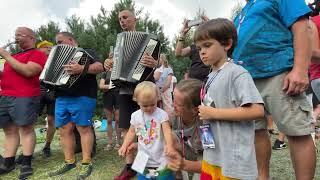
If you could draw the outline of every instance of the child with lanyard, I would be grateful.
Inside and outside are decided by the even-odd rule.
[[[198,113],[198,107],[201,103],[200,95],[200,90],[203,84],[203,82],[197,79],[190,79],[185,80],[181,80],[176,86],[174,90],[174,110],[176,118],[173,122],[173,127],[176,144],[176,148],[181,154],[184,159],[194,161],[198,160],[202,160],[202,154],[203,150],[202,145],[200,138],[200,131],[199,129],[203,122],[199,120]],[[198,173],[193,174],[182,170],[181,174],[177,172],[176,179],[191,179],[198,180],[200,176]]]
[[[145,80],[136,86],[133,97],[134,99],[140,107],[140,109],[131,114],[131,125],[122,145],[118,152],[120,156],[125,156],[130,150],[130,145],[135,141],[135,134],[138,138],[138,152],[135,161],[131,167],[138,172],[138,180],[150,179],[165,180],[169,180],[174,179],[173,172],[166,168],[167,161],[165,154],[169,155],[175,153],[175,149],[174,148],[168,114],[163,110],[157,107],[158,93],[157,86],[153,83]],[[137,168],[134,166],[137,164]]]
[[[219,19],[213,19],[201,25],[195,33],[194,40],[199,50],[201,59],[205,65],[210,66],[212,70],[205,85],[202,89],[200,95],[203,103],[199,107],[199,119],[203,121],[203,125],[200,127],[202,144],[204,149],[202,162],[187,161],[176,154],[169,157],[169,167],[175,170],[179,169],[196,172],[201,172],[200,180],[235,179],[257,179],[257,167],[254,140],[254,119],[258,119],[264,117],[264,112],[263,101],[249,73],[243,68],[231,62],[228,58],[232,53],[237,41],[237,32],[232,22],[226,19],[217,18]]]

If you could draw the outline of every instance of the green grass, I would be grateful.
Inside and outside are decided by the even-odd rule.
[[[103,148],[106,144],[105,133],[97,133],[97,139],[98,146],[97,153],[93,160],[94,168],[93,172],[91,176],[88,180],[112,180],[115,175],[119,173],[122,169],[124,163],[123,159],[119,157],[115,151],[104,151]],[[54,169],[58,164],[63,162],[63,155],[58,142],[58,137],[56,134],[54,143],[52,145],[52,157],[46,159],[41,156],[41,149],[43,146],[43,144],[37,144],[36,149],[35,158],[33,161],[34,175],[28,179],[35,180],[49,179],[56,180],[72,180],[76,179],[77,171],[76,169],[61,176],[53,178],[49,178],[46,173]],[[283,149],[285,150],[272,151],[271,165],[270,170],[272,179],[277,180],[291,180],[295,179],[293,170],[291,164],[289,153],[289,149]],[[0,180],[10,180],[17,179],[19,172],[19,167],[15,171],[6,175],[0,176]],[[318,167],[317,165],[316,175],[315,179],[320,179],[320,158],[318,152],[317,157]],[[0,152],[3,152],[3,134],[4,133],[0,132]],[[77,160],[81,160],[81,154],[77,155]],[[318,140],[317,144],[320,148],[320,141]],[[273,142],[276,136],[272,136]]]

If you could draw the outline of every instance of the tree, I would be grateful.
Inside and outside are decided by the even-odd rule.
[[[183,78],[184,74],[190,67],[191,63],[191,59],[188,57],[176,57],[175,54],[175,50],[171,50],[168,55],[169,63],[173,69],[174,73],[178,80],[180,80]],[[186,35],[184,43],[184,47],[186,47],[190,46],[193,42],[193,35],[195,31],[195,29],[193,28],[189,30],[189,31]],[[193,17],[194,20],[203,18],[201,17],[206,15],[204,10],[199,8],[194,18]],[[173,47],[170,49],[175,49],[177,43],[178,37],[176,36],[173,41],[172,43]]]
[[[235,17],[241,13],[243,6],[241,2],[239,2],[232,8],[231,19],[231,20],[235,19]]]
[[[100,11],[95,17],[93,16],[91,17],[89,22],[86,22],[80,18],[74,15],[66,19],[67,28],[76,38],[78,42],[80,47],[86,48],[90,48],[95,49],[102,58],[100,59],[104,60],[108,56],[110,49],[110,47],[115,45],[117,36],[118,33],[123,32],[118,21],[118,13],[125,9],[129,9],[136,13],[137,19],[137,31],[145,31],[147,30],[151,33],[158,35],[160,41],[162,46],[161,52],[169,52],[169,42],[163,31],[163,27],[160,25],[159,21],[151,19],[149,14],[146,14],[139,18],[142,14],[143,9],[137,8],[132,0],[120,0],[120,2],[116,3],[113,9],[108,13],[105,8],[101,6]],[[98,95],[97,108],[97,114],[103,114],[101,110],[102,108],[102,94],[100,91]]]
[[[36,32],[37,41],[42,41],[46,40],[54,43],[55,41],[55,35],[59,32],[60,32],[59,24],[56,23],[52,21],[51,20],[48,24],[40,26],[41,27],[37,29]]]

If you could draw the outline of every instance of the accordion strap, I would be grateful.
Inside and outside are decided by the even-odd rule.
[[[90,64],[91,63],[87,61],[84,65],[84,68],[81,74],[81,76],[85,76],[87,74]]]

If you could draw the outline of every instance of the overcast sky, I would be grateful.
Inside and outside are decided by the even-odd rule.
[[[64,31],[65,29],[65,19],[74,14],[88,21],[91,16],[96,16],[100,9],[101,5],[109,11],[113,8],[114,4],[120,0],[0,0],[0,10],[1,14],[0,27],[0,48],[9,40],[13,40],[15,28],[19,26],[25,26],[36,29],[45,24],[51,20],[57,22]],[[209,18],[222,17],[230,18],[232,8],[239,2],[243,4],[245,0],[135,0],[137,7],[143,7],[143,13],[149,12],[152,19],[158,19],[163,26],[165,34],[171,39],[177,34],[182,25],[183,18],[193,18],[199,8],[204,9]]]

